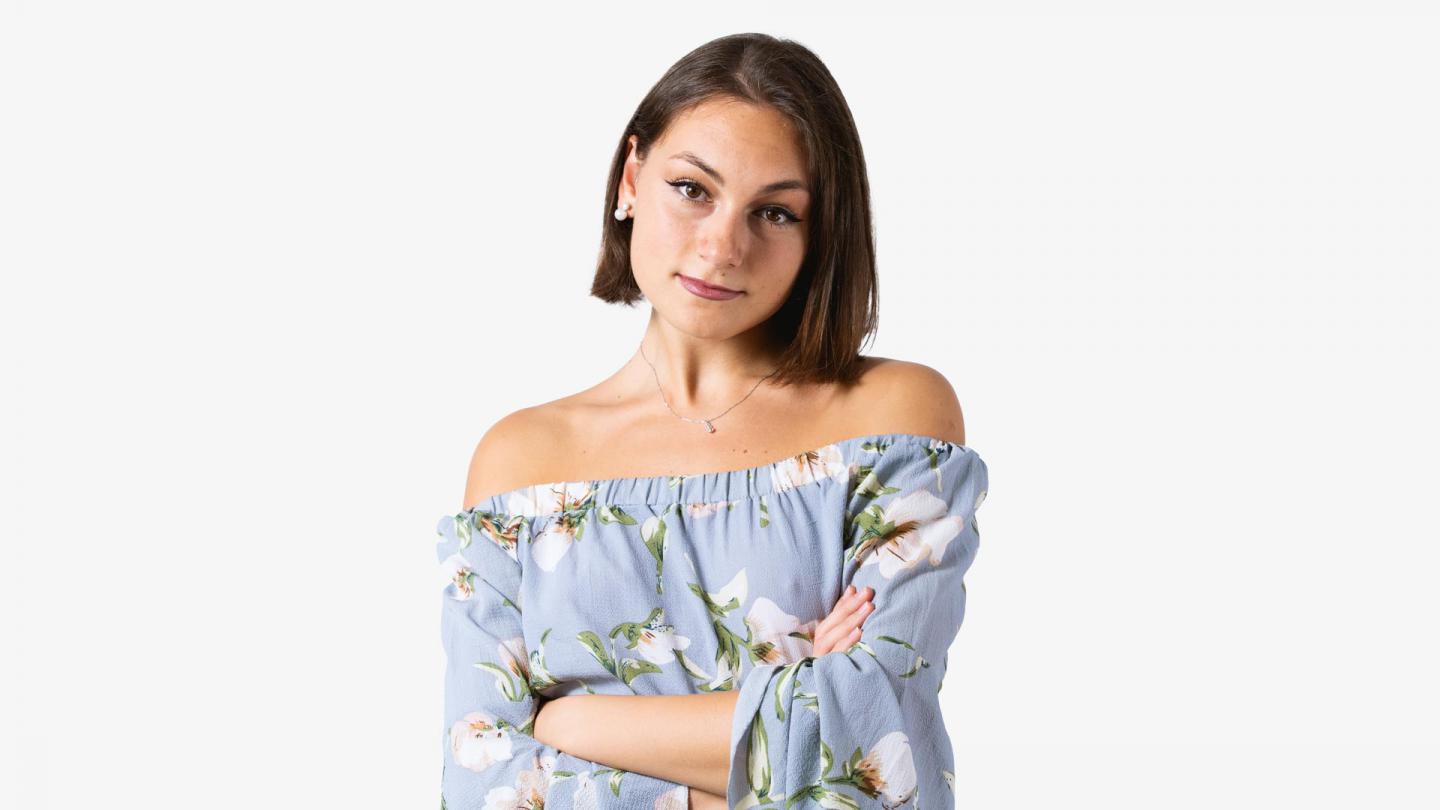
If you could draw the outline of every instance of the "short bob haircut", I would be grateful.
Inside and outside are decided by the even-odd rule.
[[[614,156],[607,186],[602,242],[590,294],[604,301],[632,305],[644,298],[630,267],[630,220],[613,218],[631,134],[637,137],[636,153],[642,160],[676,116],[708,100],[728,97],[775,109],[794,121],[813,181],[807,252],[789,297],[765,327],[784,352],[772,380],[781,386],[801,382],[851,383],[860,376],[862,342],[876,331],[878,298],[868,176],[857,128],[838,84],[816,54],[798,43],[759,33],[741,33],[715,39],[689,52],[667,70],[640,103],[629,122]]]

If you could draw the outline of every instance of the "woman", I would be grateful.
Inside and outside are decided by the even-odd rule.
[[[963,577],[979,542],[973,516],[989,485],[985,464],[964,443],[962,411],[948,381],[923,365],[859,355],[860,341],[874,330],[876,287],[866,171],[857,132],[838,86],[816,55],[794,42],[746,33],[711,41],[677,62],[642,101],[617,149],[607,192],[604,243],[591,294],[614,303],[650,302],[650,320],[630,361],[592,389],[506,415],[482,437],[472,459],[461,513],[440,519],[438,552],[447,585],[442,623],[447,658],[442,806],[686,808],[776,806],[952,806],[953,756],[939,714],[937,692],[964,607]],[[573,368],[574,355],[556,358],[557,371]]]

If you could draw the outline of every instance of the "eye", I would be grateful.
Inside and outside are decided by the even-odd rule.
[[[688,179],[680,179],[673,181],[665,181],[670,185],[676,188],[681,198],[689,202],[699,202],[700,200],[689,195],[685,190],[686,187],[696,189],[704,193],[704,189],[697,183]]]
[[[773,206],[762,209],[762,214],[768,212],[778,214],[782,219],[776,220],[766,219],[767,223],[773,225],[780,227],[785,227],[801,221],[800,219],[791,212],[783,208],[776,206]]]

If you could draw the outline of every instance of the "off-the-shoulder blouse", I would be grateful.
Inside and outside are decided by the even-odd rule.
[[[965,576],[979,545],[975,514],[988,491],[988,467],[971,448],[926,435],[891,433],[850,437],[796,456],[739,470],[538,484],[500,493],[439,520],[437,552],[443,586],[441,628],[445,654],[442,801],[443,808],[587,808],[686,809],[688,786],[578,758],[530,737],[540,699],[579,694],[644,695],[739,690],[730,736],[729,807],[910,807],[934,810],[953,807],[954,756],[937,703],[950,646],[961,624],[966,602]],[[851,584],[873,588],[875,609],[863,622],[861,639],[848,649],[813,658],[812,632]],[[614,734],[643,734],[643,729],[617,727]]]

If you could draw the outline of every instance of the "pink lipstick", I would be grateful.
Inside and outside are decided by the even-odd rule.
[[[679,274],[680,283],[690,292],[698,296],[712,300],[726,300],[741,296],[743,292],[707,283],[695,278]]]

